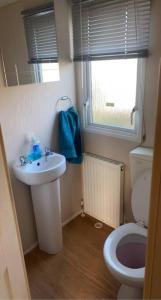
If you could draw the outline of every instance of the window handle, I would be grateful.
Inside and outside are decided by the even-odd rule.
[[[83,104],[86,109],[88,108],[89,104],[89,99],[87,97]]]
[[[134,106],[131,112],[130,118],[131,120],[131,125],[133,125],[134,117],[135,112],[138,110],[137,106]]]

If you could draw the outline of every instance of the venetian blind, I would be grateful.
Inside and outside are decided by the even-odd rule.
[[[24,16],[24,21],[26,36],[27,47],[28,49],[29,63],[35,63],[58,62],[58,52],[56,32],[56,26],[55,22],[54,7],[52,3],[50,5],[38,7],[39,8],[23,11],[22,13]]]
[[[150,6],[150,0],[72,0],[73,29],[74,43],[74,54],[75,60],[92,60],[113,58],[136,57],[143,57],[148,55],[149,45]]]

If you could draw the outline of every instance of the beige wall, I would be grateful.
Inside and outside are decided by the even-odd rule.
[[[144,106],[144,113],[146,132],[146,140],[143,146],[153,147],[154,139],[155,124],[157,104],[158,74],[159,66],[159,62],[161,54],[161,0],[152,0],[152,13],[151,36],[151,54],[146,63],[145,85]],[[84,145],[85,151],[97,154],[116,160],[120,161],[125,163],[126,167],[125,172],[124,193],[125,213],[125,219],[127,222],[133,219],[131,209],[130,197],[131,195],[130,179],[129,168],[129,152],[138,145],[136,143],[130,142],[124,140],[108,137],[100,134],[84,133]],[[76,66],[76,72],[78,81],[77,84],[77,91],[78,99],[80,99],[80,81],[81,83],[79,67],[77,63]]]
[[[59,97],[63,95],[67,95],[75,101],[75,87],[73,63],[69,62],[69,42],[67,42],[67,37],[69,36],[68,17],[68,8],[66,0],[55,0],[55,5],[57,17],[57,26],[59,45],[59,50],[61,59],[60,64],[60,81],[52,83],[35,85],[29,85],[17,87],[3,88],[0,89],[0,122],[2,126],[8,162],[11,168],[13,161],[23,152],[24,138],[25,134],[33,132],[40,140],[43,146],[46,145],[50,145],[55,151],[57,148],[57,125],[56,102]],[[30,190],[28,187],[16,180],[12,173],[12,182],[21,234],[24,250],[28,249],[36,240],[35,223],[33,214]],[[79,166],[69,165],[67,171],[61,182],[62,210],[62,218],[63,222],[69,218],[80,210],[80,197],[81,193],[80,188],[80,170]]]

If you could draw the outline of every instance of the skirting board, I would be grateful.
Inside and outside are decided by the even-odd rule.
[[[28,254],[30,252],[35,248],[37,247],[38,243],[38,242],[37,240],[34,244],[24,251],[24,255]]]
[[[81,214],[81,211],[78,212],[74,214],[69,218],[62,223],[62,225],[63,227],[73,220],[74,219]]]
[[[69,218],[62,223],[63,228],[65,225],[66,225],[74,219],[81,214],[81,211],[78,212],[74,214]],[[38,246],[38,241],[36,241],[33,245],[28,248],[29,249],[24,250],[24,255],[26,255],[30,252],[35,248]]]

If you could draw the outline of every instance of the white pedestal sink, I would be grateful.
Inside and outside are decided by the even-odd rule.
[[[40,249],[50,254],[54,254],[58,252],[62,249],[62,232],[61,215],[60,192],[60,181],[59,179],[66,170],[66,161],[64,156],[54,153],[46,157],[42,157],[42,158],[31,163],[27,163],[25,166],[21,166],[19,162],[15,162],[13,167],[15,175],[19,180],[26,184],[31,186],[31,191],[34,210],[36,222],[39,245]]]

